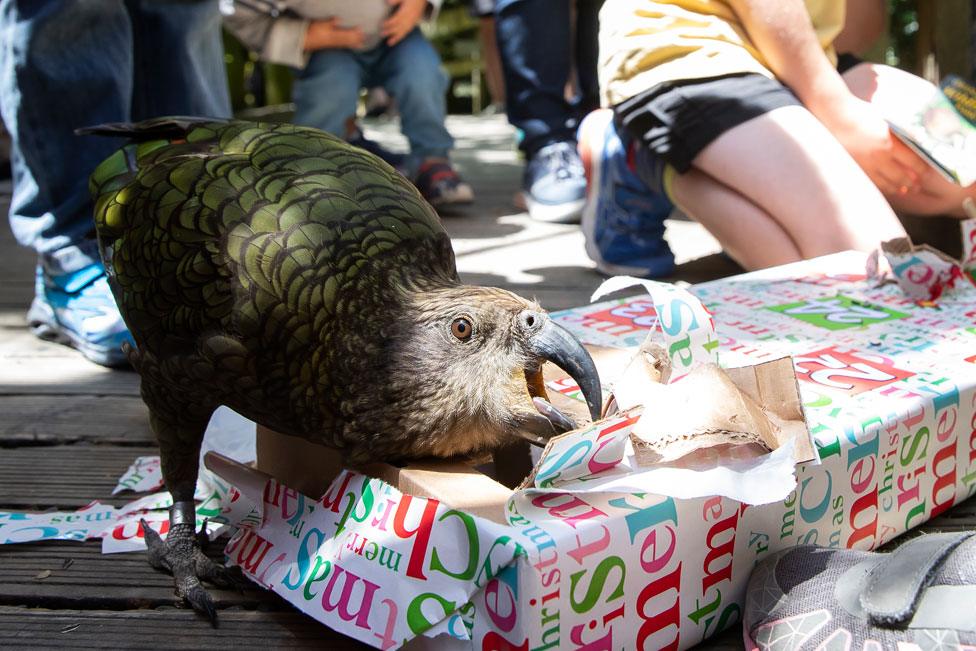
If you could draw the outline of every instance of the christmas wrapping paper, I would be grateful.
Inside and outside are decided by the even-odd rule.
[[[796,465],[796,483],[783,499],[753,506],[723,496],[672,497],[684,489],[657,484],[661,493],[637,490],[628,436],[638,418],[626,412],[564,437],[547,448],[530,478],[507,502],[507,527],[462,514],[435,499],[405,496],[379,480],[345,471],[318,503],[292,492],[288,507],[281,505],[284,488],[272,480],[265,488],[263,522],[241,530],[228,546],[228,557],[253,578],[332,627],[380,648],[393,648],[418,635],[450,635],[480,649],[684,649],[740,621],[746,582],[756,562],[777,550],[803,543],[871,550],[974,493],[976,473],[976,304],[947,293],[935,308],[919,306],[893,284],[876,287],[864,277],[865,255],[847,253],[689,288],[713,317],[717,348],[706,338],[688,337],[731,368],[793,355],[807,420],[820,459]],[[636,349],[652,329],[661,329],[674,361],[696,312],[672,305],[660,293],[577,308],[553,316],[587,343]]]

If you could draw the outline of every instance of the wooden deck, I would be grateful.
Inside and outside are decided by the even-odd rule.
[[[0,231],[0,510],[74,509],[95,499],[119,506],[132,498],[110,496],[117,480],[137,455],[156,454],[144,407],[138,395],[138,377],[132,372],[107,370],[91,364],[69,348],[38,341],[25,329],[24,314],[33,294],[34,254],[15,245],[5,221]],[[218,631],[191,611],[175,607],[171,577],[152,571],[141,552],[101,556],[99,542],[54,542],[0,546],[0,648],[164,647],[170,649],[212,647],[254,647],[358,648],[362,647],[297,612],[282,600],[262,590],[238,592],[211,590],[221,611]],[[519,185],[521,166],[514,149],[511,131],[501,118],[453,118],[449,126],[458,139],[457,162],[479,196],[476,205],[443,221],[454,237],[460,270],[468,282],[499,285],[538,299],[546,308],[557,309],[584,304],[601,280],[584,256],[578,227],[535,223],[512,207],[511,197]],[[719,254],[716,243],[694,223],[676,220],[668,231],[680,264],[676,278],[694,282],[737,273],[737,267]],[[976,528],[976,500],[970,500],[927,525],[923,530]],[[737,629],[706,645],[711,648],[739,648],[741,644]],[[389,124],[369,129],[369,134],[395,144],[399,141]],[[6,213],[10,184],[0,186],[0,212]]]

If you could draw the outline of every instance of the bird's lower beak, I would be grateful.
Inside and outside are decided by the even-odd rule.
[[[592,358],[580,342],[567,330],[547,318],[541,328],[528,339],[528,351],[540,361],[550,361],[567,373],[580,387],[592,419],[596,420],[600,417],[602,402],[602,391],[598,373]],[[526,382],[535,407],[541,418],[530,418],[522,423],[522,436],[537,445],[544,445],[550,436],[574,429],[576,425],[572,419],[550,404],[546,393],[541,364],[525,369]]]

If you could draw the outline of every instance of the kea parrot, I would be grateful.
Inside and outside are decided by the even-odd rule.
[[[173,574],[177,594],[216,623],[215,606],[200,580],[231,586],[242,577],[204,556],[195,533],[194,494],[202,439],[212,412],[223,404],[264,426],[340,450],[346,464],[452,456],[491,450],[522,436],[538,444],[575,424],[547,401],[540,368],[548,359],[578,382],[592,417],[598,418],[602,394],[594,363],[581,344],[534,303],[502,289],[461,284],[450,240],[433,209],[404,177],[373,155],[317,130],[290,125],[186,118],[161,118],[133,124],[107,124],[81,132],[124,137],[130,141],[97,167],[91,178],[99,247],[117,303],[135,343],[126,353],[141,378],[141,391],[159,447],[165,485],[173,497],[167,541],[145,527],[151,565]]]

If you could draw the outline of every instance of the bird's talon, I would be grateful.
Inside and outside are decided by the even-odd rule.
[[[200,582],[204,580],[220,587],[240,587],[245,579],[238,568],[230,569],[217,564],[203,553],[200,546],[200,533],[196,532],[192,522],[183,522],[171,525],[166,541],[143,520],[141,522],[146,540],[150,564],[155,568],[167,571],[173,575],[176,595],[210,620],[213,625],[217,627],[217,610],[213,599]]]
[[[197,584],[181,592],[184,594],[178,594],[183,600],[191,605],[193,609],[204,614],[215,628],[219,626],[216,607],[210,594],[201,585]]]
[[[209,520],[205,519],[202,524],[199,532],[197,532],[197,540],[199,545],[201,549],[205,549],[209,545],[210,541],[209,535],[207,529],[207,524]]]

